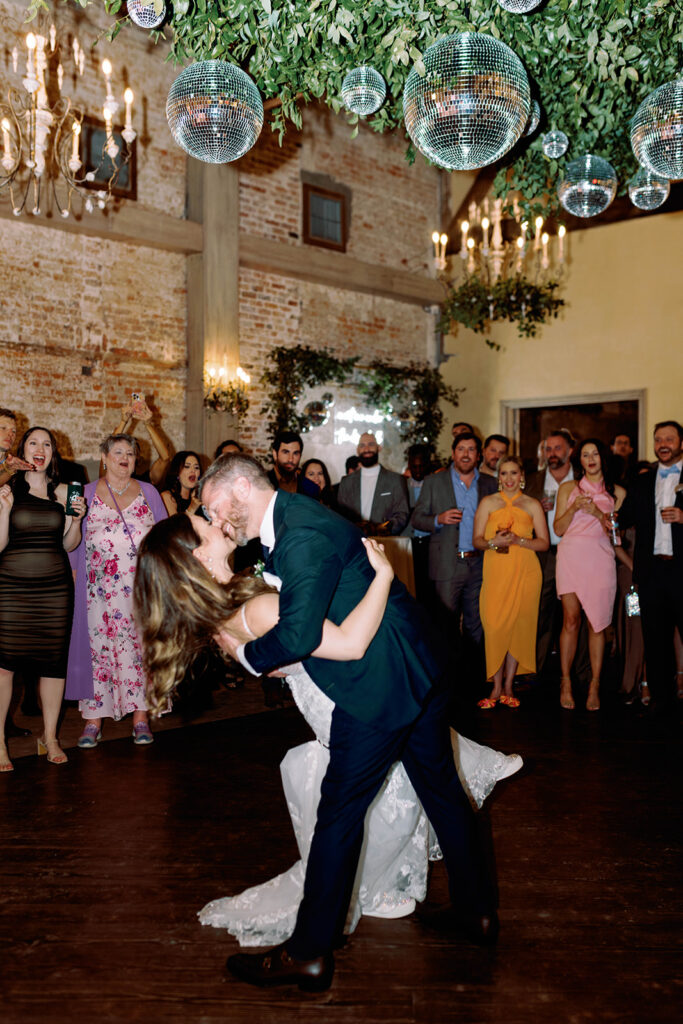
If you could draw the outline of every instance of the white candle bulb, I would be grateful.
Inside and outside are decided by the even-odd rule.
[[[74,122],[72,129],[72,159],[75,161],[79,159],[79,138],[81,131],[81,124],[78,122]]]
[[[538,216],[535,221],[535,234],[534,249],[539,251],[541,244],[540,235],[543,224],[543,217]]]
[[[33,33],[28,33],[26,37],[26,45],[28,50],[31,51],[36,48],[36,38]]]
[[[110,77],[112,73],[112,65],[109,59],[105,58],[102,62],[101,67],[103,73],[106,79]]]
[[[566,229],[564,225],[560,225],[558,232],[558,256],[560,263],[564,263],[564,238],[566,233]]]
[[[3,156],[7,161],[11,160],[10,131],[10,121],[6,118],[2,118],[1,124],[3,136]]]
[[[56,45],[56,28],[53,22],[50,27],[49,32],[50,43],[51,51],[54,52]]]
[[[466,258],[467,252],[467,246],[469,226],[469,222],[466,220],[464,220],[461,225],[461,250],[460,254],[462,259]]]
[[[548,248],[549,236],[547,232],[542,233],[542,244],[543,248],[542,265],[542,269],[547,269],[549,265],[548,252]]]
[[[132,105],[134,98],[133,89],[127,88],[124,93],[125,109],[125,128],[129,130],[132,128]]]
[[[482,219],[481,223],[483,234],[483,249],[485,253],[488,251],[488,245],[489,239],[488,234],[490,223],[488,217],[484,216]]]
[[[432,234],[432,241],[435,246],[439,243],[439,232],[435,230]]]

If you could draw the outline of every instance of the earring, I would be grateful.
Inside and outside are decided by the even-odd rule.
[[[526,482],[524,478],[523,477],[520,483],[520,490],[524,491],[526,484]]]
[[[499,477],[498,482],[498,490],[501,491],[502,491],[502,483]]]

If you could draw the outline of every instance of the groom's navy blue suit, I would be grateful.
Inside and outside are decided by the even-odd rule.
[[[330,661],[308,656],[320,644],[324,618],[339,624],[361,600],[374,576],[357,528],[308,497],[278,491],[274,511],[275,545],[266,567],[281,578],[279,622],[270,632],[246,645],[245,656],[255,671],[263,673],[300,659],[317,685],[335,702],[330,739],[330,763],[323,783],[315,832],[310,850],[305,885],[295,931],[287,946],[292,957],[308,960],[328,952],[343,929],[362,843],[364,816],[394,761],[401,760],[437,834],[449,874],[453,903],[466,911],[484,915],[494,910],[494,899],[476,834],[474,814],[457,776],[445,712],[447,697],[442,684],[447,660],[430,634],[421,610],[398,581],[394,580],[382,623],[364,658],[351,662]]]

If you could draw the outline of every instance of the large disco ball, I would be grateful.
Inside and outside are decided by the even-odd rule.
[[[656,175],[671,179],[683,179],[683,78],[663,85],[655,90],[642,102],[631,121],[630,134],[632,148],[638,162]]]
[[[524,129],[523,135],[526,137],[534,133],[536,130],[540,121],[541,113],[541,109],[537,100],[533,99],[531,103],[531,107],[529,117]]]
[[[568,148],[569,140],[565,133],[558,130],[554,130],[544,135],[542,146],[544,154],[551,159],[556,159],[564,155]]]
[[[670,192],[670,183],[668,179],[660,176],[656,176],[642,166],[630,181],[628,187],[629,196],[633,204],[640,209],[647,210],[656,209],[666,201]]]
[[[382,105],[386,96],[386,85],[382,76],[372,66],[360,66],[351,70],[344,78],[341,91],[343,101],[348,110],[363,116],[375,113]]]
[[[463,33],[443,37],[428,48],[422,56],[426,72],[422,77],[414,66],[406,81],[403,98],[403,109],[406,128],[416,147],[434,163],[449,170],[472,170],[491,164],[508,152],[521,136],[529,118],[531,102],[529,83],[522,62],[507,45],[489,36],[475,33]]]
[[[563,207],[570,213],[576,216],[586,218],[598,215],[608,207],[616,195],[617,185],[616,172],[610,163],[602,158],[588,154],[567,164],[563,181],[558,185],[558,196]]]
[[[526,13],[536,8],[541,2],[541,0],[498,0],[499,5],[511,13]]]
[[[161,5],[160,11],[155,8],[155,4],[151,2],[146,3],[141,0],[128,0],[127,5],[128,15],[134,23],[143,28],[152,29],[159,27],[165,19],[166,15],[166,8],[165,3]]]
[[[329,411],[325,404],[321,401],[313,401],[308,403],[304,409],[304,415],[308,421],[308,425],[306,429],[310,429],[314,427],[319,427],[325,425],[329,418]]]
[[[261,131],[264,115],[261,97],[255,85],[244,71],[232,64],[218,60],[210,60],[195,63],[184,69],[172,84],[167,100],[166,114],[170,130],[176,143],[190,155],[207,163],[226,163],[240,158],[253,146]]]

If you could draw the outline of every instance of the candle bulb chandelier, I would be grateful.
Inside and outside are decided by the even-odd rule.
[[[0,100],[0,127],[2,131],[2,155],[0,159],[0,193],[8,191],[14,214],[18,216],[25,210],[35,215],[55,209],[65,218],[70,215],[74,195],[78,195],[89,212],[97,205],[101,210],[107,206],[121,169],[131,160],[131,146],[136,137],[132,121],[133,92],[129,89],[124,90],[125,124],[120,134],[124,146],[119,145],[113,124],[120,107],[112,89],[112,65],[108,59],[103,60],[101,68],[105,83],[103,144],[99,152],[90,154],[90,168],[86,166],[83,133],[84,112],[73,106],[71,100],[62,94],[64,67],[56,27],[52,24],[47,33],[29,32],[24,39],[25,51],[21,54],[15,45],[12,54],[12,68],[19,75],[23,64],[22,89],[10,87],[6,100]],[[86,68],[85,51],[75,37],[67,52],[73,63],[74,75],[83,76]]]

